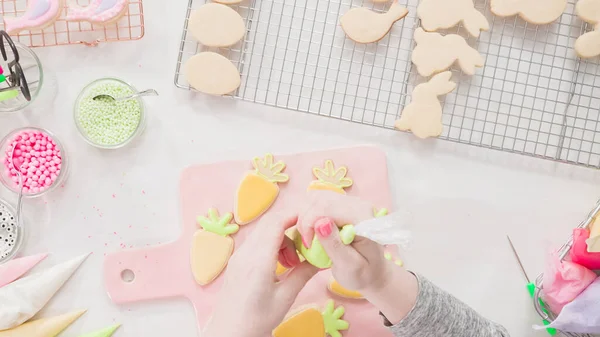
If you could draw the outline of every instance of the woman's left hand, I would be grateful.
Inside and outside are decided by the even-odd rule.
[[[317,272],[317,268],[305,262],[301,263],[297,255],[293,243],[285,234],[285,230],[297,224],[297,216],[285,216],[274,213],[263,217],[241,247],[237,249],[229,262],[225,275],[224,283],[212,317],[201,335],[203,337],[261,337],[270,336],[272,332],[282,321],[298,295],[305,285]],[[275,273],[277,260],[285,262],[287,268],[294,268],[282,280],[278,280]]]

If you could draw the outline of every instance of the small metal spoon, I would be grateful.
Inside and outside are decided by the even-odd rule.
[[[109,95],[104,94],[93,97],[93,100],[103,99],[107,99],[115,102],[124,101],[136,98],[142,96],[157,96],[159,95],[157,91],[153,89],[149,89],[144,91],[136,93],[132,95],[124,97],[116,98]]]

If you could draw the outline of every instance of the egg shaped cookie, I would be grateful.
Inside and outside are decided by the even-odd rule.
[[[184,75],[189,84],[195,89],[201,92],[213,95],[223,95],[231,93],[238,88],[241,82],[239,71],[228,59],[221,55],[213,52],[202,52],[190,58],[184,65]]]
[[[193,12],[190,16],[188,26],[188,30],[197,41],[201,44],[208,47],[228,47],[233,45],[240,41],[244,36],[246,30],[243,18],[233,9],[225,5],[217,3],[208,3]]]

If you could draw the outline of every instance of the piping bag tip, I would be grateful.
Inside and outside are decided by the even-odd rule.
[[[412,232],[410,230],[411,224],[413,219],[412,214],[405,211],[395,211],[386,216],[378,217],[363,221],[355,225],[355,229],[356,235],[369,239],[381,245],[396,245],[401,248],[407,250],[411,247],[413,240]]]

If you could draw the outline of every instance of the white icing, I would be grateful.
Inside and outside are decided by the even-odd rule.
[[[50,10],[51,6],[51,0],[37,0],[32,9],[28,12],[29,16],[29,20],[30,19],[34,20],[39,18]]]
[[[105,11],[115,7],[119,0],[102,0],[101,2],[96,9],[95,14],[99,14]]]
[[[13,328],[27,321],[43,308],[46,304],[59,290],[79,267],[83,261],[87,258],[88,254],[85,254],[48,269],[18,280],[0,289],[0,331]]]

